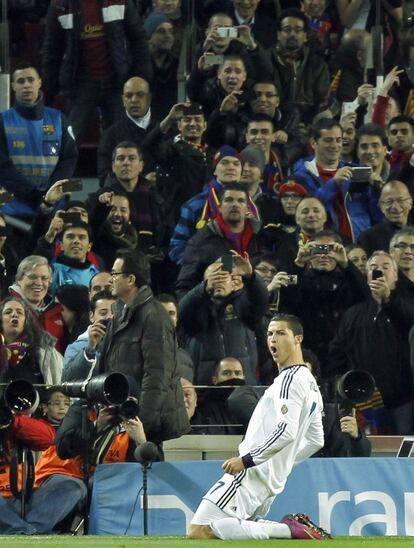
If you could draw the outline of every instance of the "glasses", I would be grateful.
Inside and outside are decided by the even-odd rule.
[[[116,278],[118,276],[123,275],[126,273],[122,272],[111,271],[111,273],[110,273],[112,278]]]
[[[393,247],[402,250],[407,250],[409,249],[414,252],[414,244],[409,244],[404,242],[400,242],[400,243],[394,245]]]
[[[267,98],[278,97],[278,94],[271,92],[267,92],[255,91],[255,94],[257,98],[263,97]]]
[[[395,203],[401,206],[403,206],[405,202],[406,202],[412,199],[411,197],[407,197],[405,198],[393,198],[395,199],[390,198],[385,200],[380,201],[382,202],[380,203],[386,207],[390,207]]]

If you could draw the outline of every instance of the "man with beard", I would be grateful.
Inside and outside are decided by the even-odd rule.
[[[317,113],[327,109],[328,92],[330,83],[328,66],[321,56],[312,52],[305,43],[307,39],[308,19],[305,14],[298,10],[293,8],[282,11],[278,21],[277,42],[276,47],[264,51],[258,46],[258,62],[263,65],[261,72],[261,78],[271,78],[274,82],[281,95],[281,109],[289,118],[288,124],[292,131],[298,128],[299,121],[308,125]]]
[[[130,220],[132,216],[131,211],[130,202],[126,193],[121,193],[117,192],[112,194],[110,202],[108,205],[109,211],[106,218],[96,236],[94,246],[96,251],[103,259],[106,267],[110,268],[114,261],[118,249],[128,249],[135,250],[138,246],[138,236],[137,231]]]
[[[237,425],[237,421],[230,412],[227,401],[236,386],[246,385],[245,377],[242,364],[238,359],[228,356],[220,360],[215,368],[214,373],[211,379],[212,389],[207,389],[204,394],[200,397],[200,402],[198,406],[199,411],[209,425],[208,434],[227,434],[234,435],[241,434],[242,430],[241,426]]]
[[[258,235],[261,225],[260,221],[248,215],[250,198],[246,186],[239,183],[228,184],[224,188],[216,217],[210,221],[190,239],[184,253],[183,261],[176,285],[177,293],[179,297],[200,282],[207,267],[219,258],[234,251],[242,255],[255,253],[260,251],[260,241]]]

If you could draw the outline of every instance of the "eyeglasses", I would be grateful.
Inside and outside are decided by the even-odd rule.
[[[409,244],[404,242],[400,242],[400,243],[394,245],[393,247],[402,250],[407,250],[409,249],[414,252],[414,244]]]
[[[118,276],[123,275],[126,273],[122,272],[111,271],[111,273],[110,273],[112,278],[116,278]]]
[[[388,207],[390,207],[395,203],[401,206],[403,206],[405,202],[406,202],[413,199],[411,197],[407,197],[405,198],[393,198],[395,199],[390,198],[385,200],[383,200],[380,202],[383,206]]]

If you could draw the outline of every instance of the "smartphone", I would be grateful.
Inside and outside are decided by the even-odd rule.
[[[81,214],[78,212],[62,212],[61,211],[60,216],[63,220],[65,224],[70,224],[68,223],[74,224],[78,224],[76,223],[82,222]]]
[[[297,275],[288,275],[286,281],[288,286],[293,285],[297,285],[297,279],[298,279]]]
[[[345,102],[345,100],[342,104],[342,108],[341,113],[342,116],[346,114],[355,112],[355,104],[352,100],[352,102]]]
[[[14,199],[14,194],[13,194],[9,192],[0,192],[0,204],[3,204],[12,202]]]
[[[369,166],[362,166],[358,167],[352,167],[352,181],[355,182],[369,182],[372,172],[372,168]]]
[[[379,278],[383,277],[383,272],[378,269],[374,269],[372,272],[372,280],[375,280]]]
[[[312,248],[312,253],[313,255],[324,254],[328,254],[330,249],[330,245],[328,244],[320,244],[313,247]]]
[[[220,65],[222,64],[224,60],[224,56],[222,55],[217,55],[213,53],[205,53],[204,56],[205,63],[208,65]]]
[[[71,179],[68,181],[66,181],[62,183],[62,191],[65,192],[71,192],[78,191],[82,190],[83,186],[82,180],[80,179]]]
[[[218,27],[217,30],[218,35],[223,38],[234,38],[238,37],[238,29],[235,27]]]
[[[231,273],[233,269],[233,255],[229,253],[225,253],[221,258],[222,266],[223,271]]]
[[[108,318],[106,319],[99,320],[99,323],[103,325],[106,328],[110,321],[110,319]]]

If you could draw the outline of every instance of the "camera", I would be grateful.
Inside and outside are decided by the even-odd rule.
[[[352,167],[352,181],[355,182],[369,182],[372,172],[372,168],[368,166],[364,166],[360,167]]]
[[[101,403],[107,405],[119,405],[125,402],[128,397],[130,388],[128,380],[124,374],[116,373],[105,373],[91,378],[85,381],[66,382],[62,383],[62,392],[70,397],[87,399],[90,403]]]
[[[220,65],[222,64],[224,60],[224,56],[222,55],[217,55],[213,53],[204,53],[204,58],[206,65]]]
[[[375,387],[375,382],[371,374],[363,370],[356,369],[346,373],[337,380],[336,389],[336,395],[338,406],[338,413],[340,417],[352,415],[352,411],[356,404],[362,403],[368,401],[373,395]]]
[[[217,33],[219,37],[226,38],[237,38],[238,36],[238,29],[235,27],[220,27],[218,28],[217,29]]]
[[[138,403],[133,399],[128,399],[118,406],[113,407],[114,416],[121,422],[127,420],[133,419],[139,415],[140,408]]]
[[[31,415],[37,409],[39,402],[39,395],[37,391],[30,382],[22,379],[18,379],[9,383],[9,384],[5,389],[3,395],[3,402],[0,406],[0,430],[9,427],[13,420],[13,415],[16,414]]]
[[[312,247],[312,253],[313,255],[324,254],[328,254],[330,250],[331,246],[328,244],[319,244]]]
[[[379,278],[383,277],[383,275],[382,271],[378,269],[374,269],[372,272],[372,280],[375,280]]]
[[[286,282],[288,286],[291,285],[297,285],[297,275],[287,275],[287,277]]]

